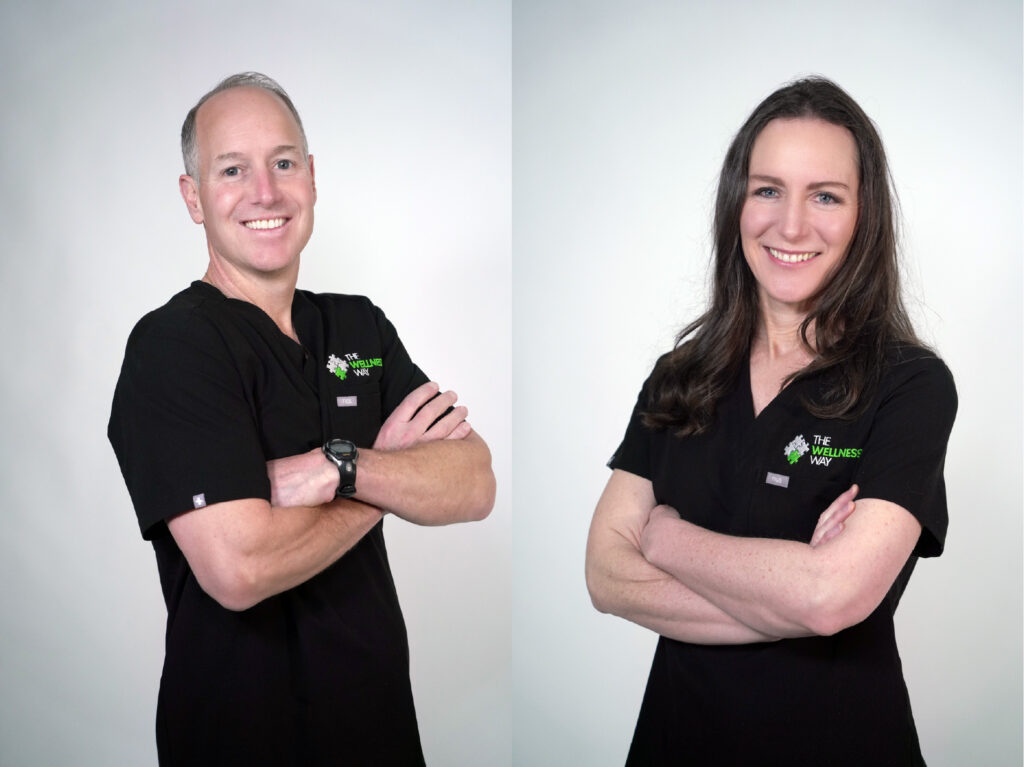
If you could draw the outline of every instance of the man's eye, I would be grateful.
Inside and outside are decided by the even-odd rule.
[[[237,166],[233,166],[227,168],[222,171],[223,175],[231,177],[239,175],[240,170]]]
[[[285,170],[292,168],[294,164],[291,160],[279,160],[276,164],[278,169]]]

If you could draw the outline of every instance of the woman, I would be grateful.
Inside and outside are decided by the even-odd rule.
[[[674,350],[660,358],[639,397],[623,441],[609,464],[614,470],[595,512],[587,549],[587,581],[595,606],[661,633],[627,764],[744,765],[923,765],[894,637],[893,612],[918,557],[941,554],[947,523],[942,461],[956,409],[956,389],[945,365],[918,342],[900,298],[889,174],[882,144],[870,120],[847,94],[829,80],[813,78],[782,87],[759,105],[733,140],[723,165],[716,202],[714,283],[710,309],[680,333]]]

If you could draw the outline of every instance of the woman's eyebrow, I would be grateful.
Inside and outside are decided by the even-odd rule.
[[[750,181],[756,181],[762,183],[767,183],[778,186],[786,186],[782,179],[773,176],[762,174],[752,174],[748,177]],[[816,189],[824,187],[840,187],[847,190],[850,188],[846,183],[838,181],[828,180],[810,183],[807,188],[812,189]]]

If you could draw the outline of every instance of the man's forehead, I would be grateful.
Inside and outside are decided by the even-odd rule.
[[[196,115],[196,131],[200,146],[213,140],[218,143],[244,131],[260,130],[287,140],[276,145],[276,148],[288,147],[297,149],[301,144],[301,132],[296,120],[282,99],[275,94],[262,88],[238,87],[217,93],[201,105]],[[217,158],[241,154],[238,147],[228,146],[207,147],[210,151],[223,150],[217,154]]]

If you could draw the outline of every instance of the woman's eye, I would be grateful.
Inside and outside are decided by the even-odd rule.
[[[776,189],[769,187],[764,187],[755,189],[754,196],[769,198],[773,198],[778,196],[778,192]]]
[[[840,202],[840,200],[832,194],[827,192],[820,192],[817,196],[817,201],[824,204],[836,204]]]

